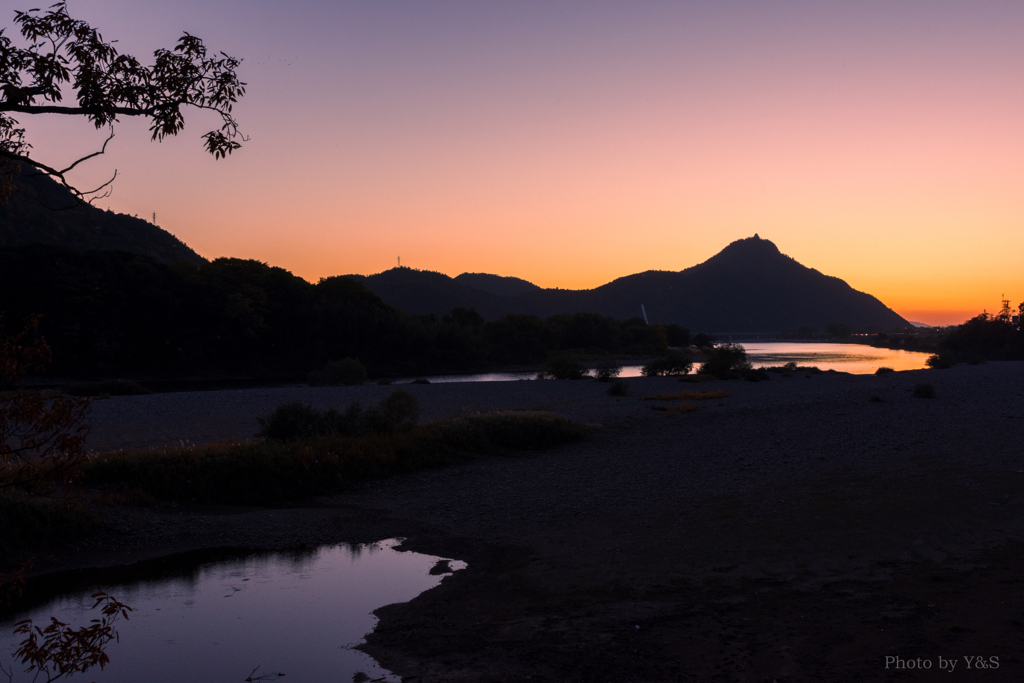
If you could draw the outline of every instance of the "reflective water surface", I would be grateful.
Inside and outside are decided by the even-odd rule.
[[[815,342],[742,342],[750,361],[754,367],[783,365],[789,362],[795,362],[801,366],[816,366],[823,370],[833,370],[855,374],[872,374],[880,367],[888,367],[898,371],[926,368],[925,361],[931,354],[887,349],[857,344],[842,344]]]
[[[74,678],[102,683],[209,681],[241,683],[259,665],[256,675],[284,673],[287,681],[351,681],[360,670],[373,679],[399,681],[367,655],[352,649],[377,623],[370,611],[387,604],[407,601],[439,583],[443,576],[429,573],[440,558],[393,549],[400,541],[392,539],[369,545],[323,547],[285,553],[260,554],[232,560],[204,564],[174,577],[140,581],[127,585],[102,585],[51,601],[0,625],[3,664],[7,669],[18,640],[12,633],[14,622],[27,617],[44,626],[52,616],[77,627],[100,615],[91,613],[91,592],[102,589],[133,608],[128,621],[116,622],[121,641],[108,646],[109,666]],[[31,680],[16,664],[14,681]],[[451,570],[463,569],[466,563],[450,561]]]
[[[818,342],[742,342],[754,367],[783,365],[792,361],[801,366],[816,366],[821,369],[856,374],[871,374],[884,365],[898,371],[924,368],[928,353],[893,350],[857,344],[842,344]],[[510,372],[461,375],[433,376],[429,378],[430,383],[508,381],[531,380],[536,378],[537,372]],[[622,368],[621,377],[640,377],[642,365],[629,365]],[[394,382],[400,384],[413,382],[412,377]]]

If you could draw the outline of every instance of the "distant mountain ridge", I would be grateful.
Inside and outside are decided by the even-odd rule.
[[[86,204],[80,204],[68,190],[47,176],[33,175],[33,171],[23,166],[15,182],[17,188],[6,205],[0,206],[0,247],[17,247],[31,245],[56,246],[81,251],[99,250],[104,251],[119,250],[150,257],[162,263],[188,262],[196,265],[207,262],[174,235],[142,219],[99,209]]]
[[[652,323],[677,323],[695,331],[772,333],[807,326],[824,330],[829,323],[838,322],[857,330],[881,330],[909,326],[908,322],[873,296],[853,289],[843,280],[820,273],[781,253],[774,243],[756,236],[736,241],[705,262],[680,271],[648,271],[626,276],[591,290],[544,289],[520,279],[468,272],[452,278],[440,273],[401,268],[369,276],[352,275],[388,303],[411,313],[443,315],[456,307],[475,308],[486,320],[512,313],[545,317],[562,313],[592,312],[623,320],[639,315],[643,304]]]
[[[462,285],[474,288],[495,295],[505,297],[512,297],[543,290],[542,288],[521,278],[480,273],[463,273],[452,279]]]

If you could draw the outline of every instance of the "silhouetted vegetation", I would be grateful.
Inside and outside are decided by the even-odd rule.
[[[199,377],[303,377],[317,369],[311,381],[333,383],[329,364],[354,359],[376,377],[476,371],[515,364],[541,364],[560,352],[580,356],[647,355],[660,353],[668,347],[667,327],[644,324],[639,317],[620,322],[597,314],[556,315],[546,319],[512,314],[488,323],[472,309],[455,309],[443,317],[409,315],[390,306],[353,279],[332,276],[312,285],[284,270],[255,261],[221,258],[210,263],[166,265],[144,256],[116,251],[79,252],[53,247],[0,248],[0,308],[10,320],[40,313],[40,330],[53,350],[52,373],[82,379],[102,377],[160,378]],[[672,331],[675,339],[689,336],[681,327]]]
[[[575,357],[565,354],[556,354],[550,358],[545,369],[544,375],[553,379],[570,380],[577,380],[582,379],[588,376],[588,370]]]
[[[616,378],[611,381],[607,391],[607,395],[619,397],[628,395],[629,391],[629,385],[623,378]]]
[[[651,361],[642,367],[641,374],[645,377],[668,376],[678,376],[688,374],[692,368],[693,364],[693,359],[688,353],[672,349],[660,358]]]
[[[610,382],[619,376],[622,370],[622,366],[616,361],[606,359],[598,362],[595,367],[593,375],[599,382]]]
[[[351,403],[343,413],[331,408],[323,412],[296,401],[281,405],[267,418],[257,418],[260,428],[256,436],[277,440],[306,439],[332,435],[355,436],[366,434],[390,434],[413,428],[419,418],[419,406],[414,396],[402,390],[396,390],[375,407],[364,410],[358,402]]]
[[[341,491],[360,481],[469,461],[478,453],[512,454],[519,451],[542,449],[583,439],[583,426],[548,414],[511,412],[462,417],[389,432],[372,431],[356,436],[333,434],[317,437],[216,444],[202,447],[176,447],[157,450],[116,452],[99,457],[86,467],[86,482],[114,484],[168,501],[192,500],[236,504],[266,504]]]
[[[940,358],[945,362],[964,362],[969,363],[987,360],[999,360],[1024,359],[1024,334],[1019,325],[1015,325],[1008,319],[983,313],[948,331],[937,343]]]
[[[944,351],[938,354],[934,354],[928,357],[925,362],[928,367],[939,369],[947,369],[952,367],[955,363],[954,357],[952,353],[948,351]]]
[[[752,369],[743,347],[735,344],[720,344],[712,349],[707,359],[699,368],[699,374],[710,375],[720,379],[735,378]]]

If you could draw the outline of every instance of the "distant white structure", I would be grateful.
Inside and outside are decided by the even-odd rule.
[[[641,308],[643,317],[645,322],[645,324],[649,325],[649,323],[645,309],[645,308],[643,304],[641,304]]]

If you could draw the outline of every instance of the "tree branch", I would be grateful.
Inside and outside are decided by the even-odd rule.
[[[66,169],[60,171],[27,156],[8,151],[0,148],[0,157],[5,158],[37,168],[43,172],[36,175],[46,175],[56,179],[79,200],[71,206],[55,209],[48,207],[52,210],[65,210],[73,208],[81,204],[90,204],[94,201],[111,196],[109,192],[86,199],[89,195],[93,195],[110,186],[117,176],[116,168],[112,178],[95,189],[90,191],[81,191],[66,180],[64,173],[70,170],[83,161],[104,153],[107,142],[113,137],[113,132],[104,144],[103,149],[78,160]]]

